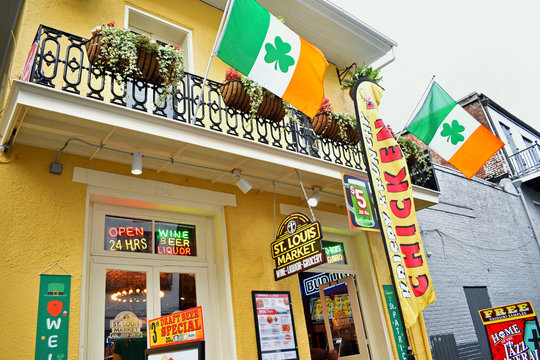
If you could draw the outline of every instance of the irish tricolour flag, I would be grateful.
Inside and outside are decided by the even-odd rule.
[[[443,158],[455,167],[469,179],[505,144],[491,132],[477,121],[449,96],[437,83],[433,82],[429,93],[426,98],[424,103],[407,129],[411,133],[422,141]]]
[[[314,117],[321,106],[324,94],[323,87],[323,78],[328,64],[322,52],[314,46],[300,37],[267,11],[254,0],[234,0],[221,37],[217,54],[223,61],[273,93],[291,104],[308,116]]]

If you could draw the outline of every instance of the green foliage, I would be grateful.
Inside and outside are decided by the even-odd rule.
[[[249,121],[253,120],[256,117],[258,110],[264,99],[265,93],[271,97],[277,97],[262,87],[262,86],[246,77],[247,76],[242,75],[236,70],[232,68],[226,69],[226,81],[240,80],[250,98],[250,104]],[[293,115],[293,110],[290,104],[283,100],[282,99],[284,109],[286,116],[290,119],[296,119]]]
[[[348,113],[344,113],[334,112],[330,101],[324,96],[322,104],[316,115],[327,115],[330,120],[337,122],[339,129],[339,134],[341,138],[345,139],[347,138],[346,133],[347,128],[349,127],[357,131],[358,131],[357,123],[356,118],[352,115]]]
[[[346,131],[348,127],[351,127],[353,130],[358,131],[356,118],[352,115],[348,113],[331,112],[330,119],[334,121],[337,121],[339,129],[339,134],[342,139],[347,139]]]
[[[159,66],[159,70],[163,83],[159,86],[163,91],[158,100],[161,101],[173,91],[173,86],[177,86],[180,82],[184,75],[183,71],[184,67],[183,56],[179,47],[170,45],[163,46],[156,43],[151,42],[148,36],[141,34],[136,34],[128,29],[115,27],[113,22],[108,24],[96,27],[92,32],[93,36],[102,34],[101,48],[96,67],[102,70],[109,70],[115,77],[117,83],[122,84],[126,76],[136,78],[142,75],[137,66],[138,54],[139,50],[145,51],[150,54],[156,53]]]
[[[428,161],[428,157],[424,154],[424,151],[421,146],[416,143],[412,140],[408,138],[402,136],[398,139],[398,143],[402,151],[407,163],[410,173],[414,169],[419,170],[426,173],[426,180],[431,177],[431,167]]]
[[[355,68],[354,72],[348,74],[348,75],[342,82],[342,90],[346,90],[352,88],[358,79],[363,78],[367,78],[372,80],[378,83],[382,81],[382,77],[379,73],[381,69],[372,70],[372,67],[361,66]]]

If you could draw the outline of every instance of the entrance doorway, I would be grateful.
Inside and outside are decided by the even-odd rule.
[[[167,315],[179,310],[184,310],[202,305],[204,309],[208,308],[208,278],[206,269],[157,265],[145,266],[138,265],[130,266],[114,264],[93,264],[90,294],[102,294],[94,297],[90,302],[89,315],[92,319],[89,324],[89,359],[111,359],[115,342],[121,340],[126,341],[126,339],[118,339],[117,326],[115,329],[115,322],[119,321],[118,316],[127,311],[134,314],[139,321],[139,327],[134,327],[129,341],[136,341],[141,337],[144,342],[143,350],[146,346],[147,324],[148,320]]]

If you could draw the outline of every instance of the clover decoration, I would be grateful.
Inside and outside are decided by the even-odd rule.
[[[465,127],[461,125],[460,125],[458,121],[454,119],[451,124],[445,123],[443,125],[443,129],[440,134],[441,136],[446,137],[447,137],[447,142],[450,141],[453,145],[457,145],[460,142],[465,140],[464,136],[460,133],[464,131]]]
[[[294,65],[295,61],[293,57],[286,54],[291,51],[291,45],[285,42],[277,35],[274,40],[274,46],[270,43],[265,43],[266,54],[264,58],[265,62],[270,64],[275,62],[274,67],[277,72],[278,66],[283,73],[287,73],[290,66]]]

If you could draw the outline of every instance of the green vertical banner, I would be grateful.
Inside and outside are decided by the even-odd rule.
[[[41,274],[40,282],[36,341],[35,360],[67,360],[69,320],[70,292],[71,275],[55,275]]]
[[[392,285],[383,285],[383,288],[386,300],[389,315],[396,345],[398,354],[398,359],[403,360],[407,360],[407,347],[402,324],[398,310],[397,303],[394,291]]]

